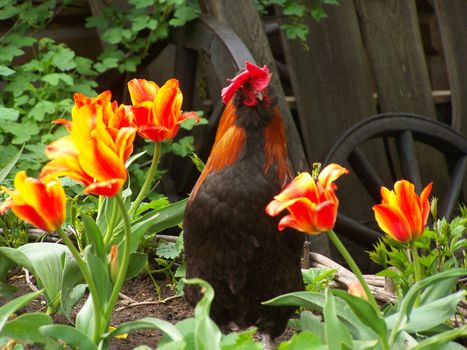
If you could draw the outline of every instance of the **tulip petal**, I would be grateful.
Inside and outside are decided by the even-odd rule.
[[[122,187],[124,183],[124,180],[118,179],[112,179],[112,180],[97,182],[90,185],[85,188],[84,191],[85,194],[90,194],[108,196],[115,196]]]
[[[158,85],[154,82],[143,79],[134,79],[128,82],[128,88],[133,106],[146,101],[153,101],[155,98],[158,89],[159,89]]]
[[[334,227],[336,219],[337,213],[337,203],[330,201],[326,201],[316,206],[314,212],[315,212],[314,217],[314,226],[317,232],[321,232],[330,230]]]
[[[313,179],[309,173],[303,172],[293,179],[291,183],[287,185],[283,191],[279,194],[274,197],[277,201],[283,202],[299,197],[304,197],[314,202],[316,202],[320,199],[317,190],[316,185]]]
[[[430,210],[429,195],[431,194],[432,186],[432,182],[425,187],[420,196],[420,201],[422,212],[421,217],[422,215],[422,221],[423,225],[425,225],[429,215]]]
[[[373,206],[374,211],[376,220],[381,229],[386,233],[396,240],[402,242],[409,242],[412,238],[411,229],[410,225],[405,216],[397,207],[393,207],[387,204],[381,204]]]
[[[46,231],[53,231],[44,218],[38,213],[36,209],[28,205],[16,205],[12,204],[10,208],[16,216],[23,220],[40,229]]]
[[[418,197],[415,192],[415,185],[406,180],[402,180],[396,182],[394,186],[394,191],[396,195],[397,201],[397,206],[404,215],[409,223],[411,228],[411,232],[415,234],[419,233],[423,230],[423,226],[421,214],[420,201]]]
[[[287,215],[282,218],[281,219],[278,225],[278,227],[279,231],[283,231],[286,227],[289,227],[295,229],[299,231],[305,232],[302,227],[301,227],[291,215]]]
[[[318,180],[322,185],[324,189],[330,189],[334,181],[335,181],[341,176],[349,173],[349,170],[335,163],[332,163],[328,165],[323,169],[322,169],[318,177]]]

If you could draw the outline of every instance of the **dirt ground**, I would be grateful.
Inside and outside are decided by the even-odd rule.
[[[193,316],[193,309],[189,303],[182,297],[176,296],[174,291],[163,281],[158,281],[158,284],[161,289],[161,300],[165,300],[165,302],[158,302],[156,291],[151,279],[147,276],[139,276],[129,281],[127,281],[122,290],[123,295],[116,307],[114,311],[111,324],[116,325],[126,321],[134,320],[146,317],[156,317],[174,323],[186,318]],[[155,349],[162,335],[162,332],[155,330],[143,330],[131,332],[126,339],[112,339],[110,345],[110,349],[115,350],[128,350],[144,344]],[[31,291],[31,288],[26,281],[26,277],[21,270],[15,270],[8,282],[18,288],[16,296],[24,294]],[[45,298],[38,298],[17,313],[19,314],[36,311],[45,311]],[[284,335],[275,341],[278,343],[290,338],[293,332],[288,328]],[[55,323],[70,323],[61,315],[57,315],[53,316]],[[29,346],[25,349],[32,350],[40,349],[40,347],[34,346]],[[0,305],[4,304],[7,300],[0,298]],[[32,285],[36,281],[31,277]],[[78,304],[77,311],[82,304]]]

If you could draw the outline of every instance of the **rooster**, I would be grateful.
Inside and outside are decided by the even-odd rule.
[[[290,179],[291,171],[289,164],[284,128],[278,105],[272,97],[269,85],[271,74],[266,65],[262,68],[246,61],[246,69],[231,80],[229,85],[222,90],[222,100],[226,104],[218,129],[212,150],[205,167],[192,191],[186,208],[183,227],[185,235],[185,251],[188,278],[201,277],[213,286],[215,293],[210,316],[225,331],[233,322],[240,328],[256,326],[263,337],[263,341],[269,343],[283,332],[294,308],[265,306],[260,303],[281,294],[303,289],[300,265],[303,241],[303,235],[293,230],[279,232],[277,228],[279,219],[268,216],[265,212],[265,207]],[[185,288],[185,296],[191,304],[196,304],[201,297],[200,288],[188,284]]]

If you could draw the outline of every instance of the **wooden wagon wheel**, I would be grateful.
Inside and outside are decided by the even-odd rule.
[[[376,115],[360,122],[343,134],[326,157],[325,164],[335,162],[349,166],[351,170],[350,176],[356,177],[375,204],[381,202],[380,187],[384,185],[390,188],[397,179],[404,178],[415,184],[416,190],[419,194],[423,185],[430,181],[430,174],[423,174],[419,166],[420,155],[424,157],[431,157],[432,152],[439,152],[445,157],[449,175],[448,184],[444,193],[439,194],[438,217],[451,217],[461,196],[467,168],[467,140],[462,136],[449,127],[439,122],[413,114],[395,113]],[[370,246],[380,235],[371,222],[363,223],[357,218],[346,215],[344,207],[338,217],[336,224],[336,231],[365,246]],[[390,179],[392,183],[384,182],[382,178],[381,169],[377,170],[371,158],[364,151],[374,151],[375,141],[382,144],[390,172]],[[419,144],[426,145],[425,151],[422,155],[417,148]],[[366,142],[372,142],[371,147],[365,146]],[[422,178],[427,180],[422,184]],[[397,165],[400,170],[397,174]],[[381,157],[376,161],[381,162]]]

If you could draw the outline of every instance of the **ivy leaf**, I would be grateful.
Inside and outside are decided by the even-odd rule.
[[[15,46],[14,46],[8,45],[10,46],[3,47],[1,48],[0,53],[0,62],[2,61],[7,62],[11,62],[15,57],[20,56],[25,53],[24,52],[24,51]]]
[[[87,18],[86,17],[86,22],[85,27],[88,28],[92,28],[103,29],[107,27],[108,25],[108,20],[103,16],[91,16]]]
[[[284,7],[284,15],[292,16],[303,17],[305,13],[306,7],[303,5],[302,5],[295,3],[290,3]]]
[[[297,23],[299,24],[285,24],[281,25],[281,28],[286,31],[286,34],[289,39],[294,39],[298,38],[302,40],[303,41],[305,41],[309,32],[309,28],[306,25]]]
[[[15,122],[18,120],[19,116],[19,112],[16,110],[12,108],[8,108],[0,106],[0,121],[5,120]]]
[[[12,69],[4,65],[0,65],[0,76],[9,76],[15,73],[15,70]]]
[[[53,59],[53,63],[59,70],[63,71],[67,71],[72,69],[76,67],[76,62],[73,60],[75,56],[74,52],[68,48],[64,47],[60,47],[58,51],[55,54]]]
[[[171,151],[175,154],[181,157],[184,157],[190,154],[194,151],[194,147],[193,145],[194,141],[194,137],[192,136],[187,136],[182,138],[177,142],[175,142],[171,144]]]
[[[145,15],[136,16],[131,19],[132,23],[132,30],[135,31],[140,31],[146,28],[153,29],[157,26],[157,21],[153,19],[152,20],[150,16],[143,14]],[[152,28],[149,27],[151,26]]]
[[[63,81],[66,85],[71,86],[75,83],[72,76],[64,73],[51,73],[44,76],[43,76],[41,80],[48,83],[53,86],[57,86],[61,80],[62,81]]]
[[[327,18],[328,16],[325,11],[321,6],[313,6],[311,10],[311,14],[315,21],[319,23],[322,19]]]
[[[103,59],[102,61],[95,64],[94,67],[99,73],[101,73],[110,69],[114,68],[118,66],[118,59],[110,57]]]
[[[188,6],[183,6],[178,8],[177,8],[174,13],[174,18],[169,21],[170,25],[175,27],[179,26],[183,26],[186,23],[196,18],[200,15],[200,11],[199,8]]]
[[[114,27],[107,30],[102,34],[102,39],[107,42],[111,44],[117,44],[121,42],[123,37],[123,31],[122,29],[118,27]]]
[[[27,116],[38,121],[43,121],[46,114],[51,114],[55,113],[56,109],[56,107],[55,103],[45,100],[41,100],[43,101],[40,101],[35,105],[33,107],[28,113]]]
[[[94,75],[95,73],[94,69],[92,67],[93,61],[87,58],[83,57],[76,57],[75,60],[76,66],[76,70],[79,74],[83,75],[90,76]]]

